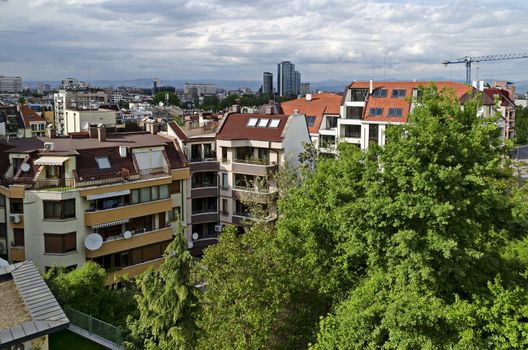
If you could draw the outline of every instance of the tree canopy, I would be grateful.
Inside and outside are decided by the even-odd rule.
[[[175,93],[169,92],[159,92],[154,95],[154,96],[152,100],[152,105],[157,105],[161,102],[165,105],[176,106],[180,106],[180,101],[178,97]]]

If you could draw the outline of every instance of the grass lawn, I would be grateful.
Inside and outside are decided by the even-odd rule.
[[[78,350],[106,350],[108,349],[98,344],[94,343],[87,339],[67,330],[65,330],[49,335],[49,350],[69,350],[73,349]]]

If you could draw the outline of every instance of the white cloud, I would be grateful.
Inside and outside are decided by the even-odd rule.
[[[446,59],[470,55],[496,54],[521,51],[528,46],[528,30],[524,23],[528,13],[528,4],[514,0],[504,1],[498,6],[496,2],[472,0],[431,1],[317,0],[292,0],[287,2],[276,0],[248,1],[236,0],[160,0],[142,1],[116,0],[34,0],[28,3],[20,1],[0,1],[3,19],[0,23],[0,74],[15,74],[34,79],[59,79],[67,75],[75,75],[82,79],[126,78],[157,76],[171,78],[259,79],[262,71],[275,71],[275,63],[285,59],[292,60],[303,74],[303,80],[374,78],[388,77],[406,79],[434,76],[442,76],[462,79],[464,74],[462,65],[445,68],[440,63]],[[522,65],[507,61],[494,64],[480,63],[479,74],[499,76],[502,71],[506,80],[528,80],[528,73]]]

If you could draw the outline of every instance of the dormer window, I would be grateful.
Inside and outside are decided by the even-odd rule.
[[[111,167],[109,160],[109,158],[105,156],[101,157],[96,157],[95,159],[97,163],[99,170],[110,169]]]
[[[258,119],[259,118],[250,118],[247,124],[248,127],[255,127],[257,125]]]

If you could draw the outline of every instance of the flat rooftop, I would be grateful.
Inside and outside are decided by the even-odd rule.
[[[16,285],[11,276],[9,275],[8,279],[0,282],[0,309],[3,309],[0,313],[0,330],[7,329],[16,325],[31,321],[32,319],[26,308],[23,300],[19,293]]]

